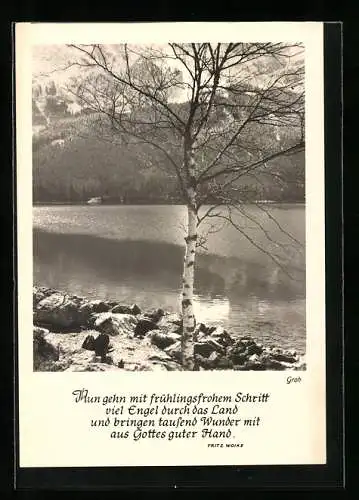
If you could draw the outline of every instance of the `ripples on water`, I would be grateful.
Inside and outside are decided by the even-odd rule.
[[[185,214],[184,207],[128,207],[53,207],[34,207],[34,282],[86,296],[97,298],[113,298],[130,303],[137,302],[144,310],[160,307],[173,311],[178,309],[183,257],[183,232],[181,228]],[[296,274],[297,281],[291,280],[263,254],[255,249],[233,229],[228,228],[212,236],[209,242],[209,249],[213,254],[201,253],[196,262],[195,305],[198,318],[205,322],[220,323],[234,333],[254,335],[267,343],[276,343],[305,352],[305,309],[303,260],[291,258],[290,263]],[[304,211],[303,206],[285,209],[273,209],[282,226],[303,241],[304,237]],[[258,231],[256,242],[263,236]],[[272,226],[273,241],[277,237]]]

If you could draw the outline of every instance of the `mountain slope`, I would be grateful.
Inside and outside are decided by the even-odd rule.
[[[136,145],[127,146],[120,136],[115,138],[116,143],[102,140],[94,135],[94,124],[98,116],[82,106],[63,92],[54,81],[49,80],[41,84],[35,80],[33,86],[33,170],[34,202],[83,202],[92,197],[102,197],[109,202],[138,203],[167,203],[180,202],[175,176],[165,158],[148,146]],[[304,153],[299,153],[290,157],[281,158],[276,161],[275,168],[276,176],[262,168],[256,177],[247,176],[240,180],[239,185],[245,186],[247,199],[270,199],[278,201],[304,201]],[[186,106],[186,102],[178,106]]]

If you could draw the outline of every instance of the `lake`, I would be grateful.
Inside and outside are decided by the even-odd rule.
[[[33,208],[33,220],[34,284],[57,288],[74,294],[103,299],[112,299],[131,304],[136,302],[143,310],[158,308],[174,311],[178,310],[184,249],[184,223],[186,219],[185,206],[103,206],[37,206]],[[245,206],[235,216],[236,229],[228,224],[223,227],[204,225],[203,232],[206,236],[206,249],[201,248],[196,262],[195,307],[198,320],[222,325],[235,334],[242,335],[250,334],[268,344],[276,344],[305,353],[305,205],[289,205]]]

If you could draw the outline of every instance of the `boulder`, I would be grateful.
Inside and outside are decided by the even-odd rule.
[[[292,355],[288,352],[277,348],[271,351],[270,352],[270,357],[275,360],[278,361],[288,363],[295,363],[299,360],[298,359],[297,357]]]
[[[241,339],[235,341],[235,343],[229,346],[227,351],[229,359],[236,365],[241,365],[253,355],[261,355],[263,351],[263,347],[261,344],[257,344],[253,339],[249,338],[242,337]]]
[[[197,342],[201,342],[206,340],[208,337],[209,336],[205,333],[201,331],[202,332],[200,332],[196,334],[194,334],[194,337]]]
[[[244,353],[238,353],[234,352],[233,354],[232,352],[228,358],[233,364],[238,365],[243,365],[246,363],[247,359],[247,355]]]
[[[109,335],[105,333],[101,333],[95,340],[94,338],[94,347],[95,355],[97,356],[101,356],[101,359],[104,359],[108,351],[108,349],[110,341]]]
[[[207,335],[209,334],[209,328],[203,323],[199,323],[198,325],[197,323],[196,329],[198,332],[199,333],[201,332]]]
[[[168,313],[163,316],[163,320],[167,323],[170,323],[175,325],[179,327],[182,327],[183,323],[181,316],[176,313]]]
[[[265,370],[285,370],[285,366],[283,364],[276,360],[271,357],[268,353],[264,352],[260,357],[260,361]]]
[[[248,356],[244,353],[246,352],[246,347],[241,344],[237,343],[235,345],[229,348],[228,347],[227,354],[228,358],[232,361],[235,365],[242,364],[246,361],[247,357]]]
[[[306,370],[306,363],[304,362],[300,362],[296,363],[293,367],[293,369],[298,371],[302,371]]]
[[[83,349],[92,350],[92,351],[95,350],[94,343],[95,339],[93,335],[87,335],[82,345],[82,347]]]
[[[199,369],[209,370],[213,370],[215,369],[216,359],[211,358],[211,356],[207,358],[199,354],[196,354],[196,361],[199,366]],[[218,354],[216,353],[211,353],[214,354]]]
[[[157,323],[164,317],[165,313],[163,310],[164,309],[158,309],[151,312],[147,313],[144,314],[144,318],[147,319],[151,320],[152,322]]]
[[[137,316],[137,315],[141,314],[141,310],[139,306],[136,304],[134,304],[131,306],[132,314]]]
[[[42,300],[55,292],[54,290],[44,287],[33,287],[33,307],[37,307],[35,306]]]
[[[108,312],[110,309],[110,305],[107,303],[103,301],[99,300],[91,300],[86,304],[86,303],[81,306],[82,307],[86,307],[87,304],[87,306],[90,312],[90,314]]]
[[[181,346],[181,342],[179,341],[175,343],[164,349],[165,352],[174,359],[179,362],[181,362],[182,357]]]
[[[59,348],[50,343],[46,338],[46,331],[42,331],[45,329],[34,328],[33,333],[33,367],[35,371],[42,370],[46,364],[49,366],[48,363],[59,361]]]
[[[242,336],[244,337],[240,337],[239,340],[241,343],[247,347],[250,345],[256,344],[256,342],[252,337],[248,336]]]
[[[221,355],[217,352],[215,351],[214,350],[208,358],[208,361],[215,364],[221,359]]]
[[[215,351],[221,354],[224,354],[225,352],[224,348],[215,340],[211,338],[206,338],[206,339],[200,342],[196,342],[194,345],[194,353],[208,358],[211,354],[211,353]]]
[[[148,332],[157,328],[157,327],[156,323],[149,319],[144,317],[140,319],[139,319],[135,327],[134,334],[135,336],[140,337],[144,337]]]
[[[34,338],[36,337],[40,338],[44,338],[48,333],[49,335],[49,330],[45,328],[42,328],[37,326],[33,326],[33,334]]]
[[[151,343],[155,345],[161,349],[164,349],[177,342],[181,340],[179,339],[181,338],[179,334],[171,333],[163,333],[159,330],[154,330],[150,332]]]
[[[257,355],[257,356],[263,353],[263,346],[260,344],[254,344],[247,345],[246,352],[249,355],[247,356]]]
[[[232,345],[236,342],[235,341],[226,330],[223,329],[223,327],[218,327],[210,333],[211,338],[215,339],[218,343],[224,347],[227,347]]]
[[[179,363],[172,360],[169,360],[165,362],[164,365],[165,366],[167,371],[182,371],[183,369],[181,365]]]
[[[130,306],[123,305],[119,304],[117,304],[111,309],[111,313],[124,314],[132,314],[132,311]]]
[[[245,370],[252,371],[265,371],[266,369],[266,367],[258,360],[249,360],[243,365]]]
[[[129,306],[117,304],[111,310],[112,313],[125,314],[137,315],[141,313],[141,309],[135,304],[131,306]]]
[[[137,321],[136,316],[129,314],[105,313],[101,313],[96,315],[94,323],[94,328],[100,332],[107,334],[111,336],[115,336],[120,334],[129,336],[133,335],[135,329],[137,325]]]
[[[233,363],[231,360],[224,356],[223,356],[216,360],[216,368],[219,370],[233,369]]]
[[[33,319],[34,323],[38,325],[51,325],[52,328],[57,329],[78,329],[86,325],[90,315],[89,309],[82,308],[81,310],[82,300],[62,293],[56,292],[42,299],[36,306]]]

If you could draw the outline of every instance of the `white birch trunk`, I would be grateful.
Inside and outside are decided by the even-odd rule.
[[[182,348],[182,365],[185,370],[194,370],[198,369],[194,354],[194,335],[196,323],[193,305],[194,279],[197,237],[197,221],[196,198],[196,192],[194,186],[190,184],[194,178],[195,163],[192,154],[190,154],[188,164],[190,177],[187,192],[188,201],[187,206],[187,234],[185,239],[186,243],[186,249],[184,261],[183,276],[182,299],[182,309],[183,329],[181,346]]]
[[[196,324],[193,305],[194,279],[195,258],[196,254],[197,226],[196,213],[192,207],[188,206],[188,227],[186,239],[186,249],[184,261],[182,297],[182,306],[183,328],[181,347],[182,347],[182,365],[185,370],[195,370],[195,364],[193,346],[193,335]]]

